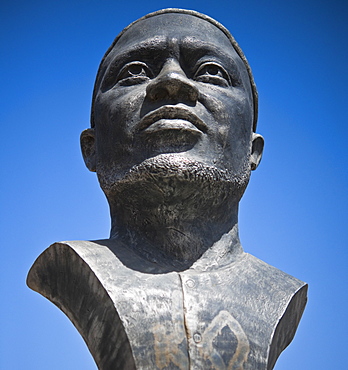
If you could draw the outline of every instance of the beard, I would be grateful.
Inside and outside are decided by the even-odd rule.
[[[150,255],[155,255],[172,256],[173,263],[194,260],[203,254],[205,250],[231,229],[236,220],[239,201],[243,194],[248,183],[250,175],[250,165],[247,159],[238,174],[188,158],[182,154],[170,153],[156,156],[145,160],[139,164],[134,166],[122,176],[115,174],[103,177],[103,169],[99,167],[98,174],[101,186],[108,199],[113,225],[110,238],[121,238],[129,244],[142,245],[134,248]]]
[[[175,181],[181,184],[187,183],[193,186],[203,187],[211,191],[213,196],[218,194],[220,190],[229,191],[232,196],[237,197],[239,201],[244,192],[250,177],[250,169],[249,158],[246,158],[244,163],[240,166],[240,170],[237,172],[212,166],[180,154],[174,153],[162,154],[149,158],[138,164],[133,166],[121,176],[119,171],[113,171],[100,164],[97,171],[100,185],[107,197],[118,192],[123,190],[128,187],[133,187],[137,185],[145,185],[149,183],[154,187],[163,186],[163,191],[165,191],[165,185],[168,184],[174,185]],[[175,188],[172,192],[175,193]]]

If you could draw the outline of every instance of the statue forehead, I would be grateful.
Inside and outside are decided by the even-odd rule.
[[[225,51],[229,50],[235,55],[235,51],[230,41],[224,33],[217,27],[211,23],[203,19],[193,15],[176,13],[164,13],[148,18],[142,19],[132,24],[120,37],[109,54],[116,55],[125,49],[134,47],[140,42],[153,39],[154,42],[167,39],[181,41],[190,39],[191,42],[198,43],[202,42],[213,45],[220,48]]]

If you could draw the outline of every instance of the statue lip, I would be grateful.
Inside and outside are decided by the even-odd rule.
[[[173,124],[173,128],[177,127],[177,123],[179,120],[186,121],[186,124],[183,124],[182,127],[188,129],[191,124],[195,126],[194,129],[192,126],[193,131],[197,129],[203,133],[206,133],[207,128],[204,122],[188,109],[176,106],[170,106],[166,105],[159,108],[146,114],[141,120],[138,127],[138,131],[143,131],[149,128],[153,124],[162,120],[172,120],[176,122],[176,124]]]

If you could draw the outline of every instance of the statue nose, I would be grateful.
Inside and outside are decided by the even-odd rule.
[[[163,67],[159,75],[150,82],[146,89],[147,95],[152,101],[166,100],[175,101],[194,103],[198,100],[198,91],[195,85],[189,80],[180,66],[179,63],[174,60],[169,60]]]

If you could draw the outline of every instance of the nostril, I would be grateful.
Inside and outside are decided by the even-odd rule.
[[[166,89],[162,87],[163,88],[158,88],[155,90],[151,90],[150,94],[149,95],[150,99],[154,100],[155,101],[159,100],[163,100],[167,98],[168,97],[168,93]]]
[[[195,102],[198,100],[198,89],[192,84],[186,86],[182,86],[182,89],[186,90],[185,93],[185,94],[188,98],[190,101]]]
[[[150,99],[155,101],[164,99],[168,98],[170,94],[169,81],[164,81],[161,79],[156,78],[156,79],[150,82],[146,89],[147,94]]]

